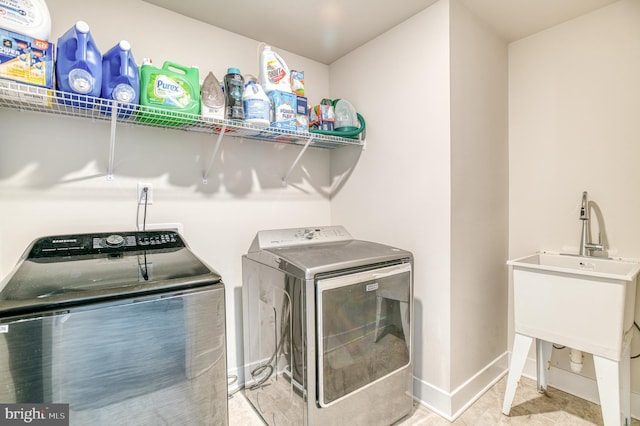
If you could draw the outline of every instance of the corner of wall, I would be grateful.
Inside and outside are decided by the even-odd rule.
[[[508,372],[509,352],[504,352],[463,384],[451,392],[448,392],[414,377],[414,397],[416,401],[447,420],[452,422],[456,419],[488,390],[492,387]]]

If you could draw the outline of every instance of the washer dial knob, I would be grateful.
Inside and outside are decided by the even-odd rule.
[[[124,244],[125,240],[121,235],[114,234],[109,236],[105,239],[106,244],[111,247],[118,247]]]

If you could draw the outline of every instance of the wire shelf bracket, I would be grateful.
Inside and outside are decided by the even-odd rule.
[[[219,134],[217,135],[217,139],[212,153],[207,166],[203,174],[203,184],[208,184],[208,178],[213,165],[213,163],[216,157],[222,142],[226,129],[226,124],[227,123],[223,124]]]
[[[113,176],[115,153],[116,134],[117,114],[117,108],[115,108],[115,101],[112,101],[111,114],[110,134],[108,163],[107,180],[113,180]]]
[[[287,181],[293,171],[312,142],[313,142],[314,138],[312,135],[307,141],[289,169],[285,175],[282,179],[282,185],[286,187]]]

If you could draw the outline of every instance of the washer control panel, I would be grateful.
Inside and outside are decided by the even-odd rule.
[[[251,252],[269,248],[284,247],[299,245],[335,242],[352,240],[352,237],[343,226],[321,226],[319,227],[297,228],[259,231],[254,240],[249,251]]]
[[[27,258],[34,258],[104,254],[116,254],[131,251],[186,247],[179,234],[173,231],[165,230],[141,231],[117,233],[82,234],[45,237],[35,240]]]
[[[111,234],[107,236],[94,236],[92,239],[92,248],[98,250],[102,248],[136,247],[136,235]]]

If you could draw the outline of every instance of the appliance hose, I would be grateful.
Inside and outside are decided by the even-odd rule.
[[[278,353],[280,352],[285,341],[285,335],[288,329],[289,320],[288,322],[289,314],[290,304],[286,302],[285,308],[282,315],[286,320],[282,327],[282,332],[280,337],[280,341],[276,347],[276,348],[267,362],[254,368],[250,373],[252,378],[257,381],[248,388],[251,390],[259,389],[272,375],[274,371],[273,361]],[[261,375],[266,372],[267,371],[269,372],[261,378],[256,380],[256,377]]]
[[[364,119],[362,115],[356,112],[358,120],[360,124],[360,127],[354,130],[348,131],[344,131],[334,130],[332,131],[316,129],[309,129],[309,132],[312,133],[325,135],[356,139],[360,133],[366,130],[366,124]]]

